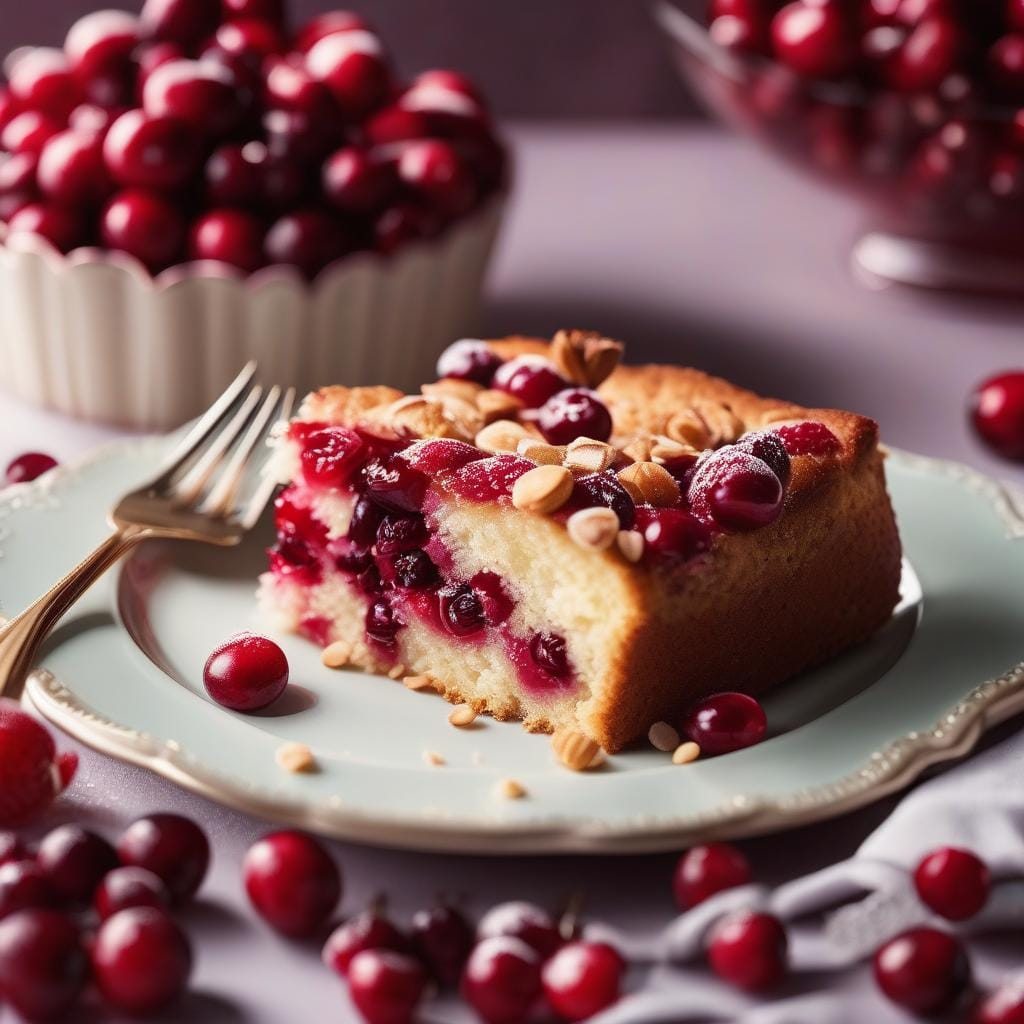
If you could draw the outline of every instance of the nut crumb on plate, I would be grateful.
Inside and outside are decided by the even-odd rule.
[[[651,745],[661,752],[670,753],[676,751],[680,746],[680,737],[678,731],[667,722],[659,721],[652,725],[648,733],[648,738]]]
[[[338,641],[332,643],[323,650],[321,654],[321,661],[323,665],[329,668],[338,668],[349,665],[352,653],[352,645],[345,641]]]
[[[389,669],[387,674],[389,678],[396,680],[402,678],[406,675],[406,667],[402,664],[398,664]]]
[[[403,685],[408,689],[416,691],[424,690],[432,688],[433,682],[430,676],[422,675],[408,675],[403,678]]]
[[[673,764],[680,765],[690,763],[698,759],[701,753],[701,748],[696,742],[684,742],[675,749],[672,758]]]
[[[448,717],[449,722],[454,726],[462,728],[470,726],[475,722],[477,715],[476,711],[468,704],[458,704],[451,712]]]
[[[423,753],[423,758],[426,764],[433,766],[443,766],[447,764],[446,759],[440,754],[431,750],[425,750]]]
[[[561,764],[573,771],[583,771],[597,767],[604,762],[604,753],[599,745],[589,737],[582,733],[571,729],[558,729],[552,736],[552,747]]]
[[[521,783],[514,779],[507,778],[501,780],[496,784],[495,789],[498,796],[502,798],[511,800],[522,799],[527,795],[527,791]]]
[[[318,764],[314,755],[307,745],[296,742],[290,742],[279,746],[275,754],[275,759],[278,765],[285,770],[292,773],[310,773],[318,770]]]

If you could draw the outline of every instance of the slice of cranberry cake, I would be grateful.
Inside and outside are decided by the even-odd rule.
[[[614,752],[644,734],[656,720],[676,721],[695,698],[724,689],[756,694],[872,635],[889,617],[898,599],[900,546],[873,421],[846,412],[807,409],[754,395],[696,370],[661,366],[619,367],[620,344],[588,332],[562,331],[551,344],[524,338],[454,344],[438,362],[441,379],[411,397],[389,388],[328,387],[309,396],[296,419],[280,433],[276,470],[286,485],[276,502],[277,541],[262,583],[262,602],[284,625],[333,650],[331,660],[391,674],[423,677],[443,696],[538,731],[572,727]]]

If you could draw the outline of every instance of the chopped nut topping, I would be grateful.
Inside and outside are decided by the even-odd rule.
[[[336,641],[324,649],[321,654],[321,663],[328,668],[339,668],[349,664],[352,656],[352,646],[346,641]]]
[[[516,398],[503,391],[495,389],[486,389],[476,394],[476,405],[486,424],[503,419],[514,419],[522,407],[522,403]]]
[[[292,773],[311,773],[318,770],[318,765],[315,757],[309,747],[304,744],[296,742],[290,742],[280,746],[275,753],[275,760],[282,769]]]
[[[614,544],[619,531],[619,520],[615,512],[608,508],[594,507],[577,511],[570,516],[567,522],[567,531],[570,537],[578,546],[590,550],[606,550]]]
[[[397,680],[405,676],[407,671],[404,664],[399,663],[388,670],[387,674],[389,678]]]
[[[512,492],[512,501],[514,506],[524,511],[533,512],[543,515],[549,514],[560,508],[568,501],[573,489],[573,477],[570,471],[561,466],[541,465],[527,472],[515,482]]]
[[[459,704],[451,712],[448,717],[449,722],[454,726],[462,728],[467,727],[473,724],[477,717],[476,711],[468,704]]]
[[[612,374],[621,359],[623,348],[622,344],[602,336],[598,333],[578,330],[560,330],[553,338],[551,348],[551,358],[563,376],[572,382],[591,388],[596,388]]]
[[[656,507],[671,507],[678,503],[680,496],[680,487],[675,479],[664,467],[652,462],[637,462],[621,470],[617,475],[619,480],[635,502],[650,504]]]
[[[637,437],[621,448],[621,453],[634,462],[643,462],[650,461],[652,442],[647,438]]]
[[[381,409],[374,412],[374,418],[398,433],[421,437],[451,438],[469,440],[473,434],[466,431],[446,409],[443,402],[418,395],[404,397]]]
[[[517,447],[517,454],[543,465],[562,465],[567,449],[563,446],[550,445],[545,442],[537,440],[531,437],[521,439]]]
[[[649,742],[658,750],[666,753],[675,751],[680,746],[680,737],[678,731],[669,724],[663,721],[658,721],[651,726],[648,733]]]
[[[644,549],[644,537],[639,531],[632,530],[628,531],[623,530],[618,532],[616,540],[619,551],[630,563],[638,563],[642,557]]]
[[[424,396],[435,398],[453,397],[458,398],[475,406],[478,397],[484,389],[481,385],[473,381],[454,378],[443,378],[438,381],[422,385],[421,391]]]
[[[305,398],[299,413],[299,420],[338,423],[352,423],[362,421],[368,412],[387,405],[401,398],[403,393],[389,386],[375,386],[350,388],[339,385],[318,390]]]
[[[617,454],[615,448],[607,443],[584,437],[576,439],[569,444],[565,456],[564,465],[571,470],[587,473],[595,473],[602,472],[609,468],[615,460]]]
[[[447,764],[446,759],[440,754],[434,751],[428,750],[423,751],[423,758],[426,764],[433,766],[443,766]]]
[[[504,799],[515,800],[523,798],[527,795],[527,791],[523,785],[515,779],[507,778],[499,781],[495,787],[495,791],[498,796]]]
[[[477,433],[474,440],[475,445],[482,450],[494,454],[515,452],[523,439],[531,436],[525,427],[513,420],[502,419],[491,423]]]
[[[680,765],[690,763],[698,759],[701,753],[701,749],[697,743],[688,741],[683,743],[674,750],[672,758],[673,764]]]
[[[716,447],[735,442],[744,432],[745,428],[743,422],[737,417],[728,404],[710,401],[699,401],[694,403],[694,409],[706,424],[710,434],[712,447]]]
[[[703,418],[693,409],[685,409],[670,416],[665,426],[665,433],[670,439],[684,444],[701,451],[713,446],[710,432]]]
[[[432,689],[434,684],[431,677],[424,675],[411,675],[403,677],[403,683],[406,688],[414,691],[418,691],[428,689]]]
[[[653,440],[650,450],[650,460],[659,463],[689,455],[700,455],[699,451],[691,445],[662,436],[657,436]]]
[[[599,766],[604,760],[603,751],[595,741],[581,732],[564,728],[556,731],[552,737],[552,747],[559,761],[566,767],[574,771],[582,771]]]

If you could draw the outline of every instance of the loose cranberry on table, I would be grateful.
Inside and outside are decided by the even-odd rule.
[[[163,813],[136,820],[123,834],[117,846],[117,851],[122,864],[144,868],[154,873],[166,886],[173,902],[179,904],[185,902],[195,894],[206,875],[210,858],[210,847],[206,835],[193,821],[178,815]]]
[[[698,744],[705,755],[714,756],[730,753],[757,744],[764,738],[767,728],[767,720],[764,710],[756,699],[745,694],[734,692],[724,692],[704,698],[693,705],[683,718],[682,732],[690,740]]]
[[[981,1000],[974,1010],[970,1024],[1024,1024],[1024,980],[1018,978],[1009,980]]]
[[[322,961],[342,977],[347,976],[350,963],[359,952],[371,949],[407,952],[410,946],[409,939],[383,914],[373,909],[357,915],[339,925],[331,934],[322,950]]]
[[[958,940],[948,933],[927,927],[920,927],[904,932],[881,947],[874,956],[874,975],[879,988],[894,1003],[916,1014],[931,1015],[949,1010],[966,993],[971,977],[969,961]]]
[[[29,851],[23,839],[16,833],[12,831],[0,831],[0,867],[8,863],[30,859]]]
[[[351,999],[367,1024],[412,1024],[417,1008],[423,999],[428,987],[428,976],[420,962],[410,955],[386,949],[370,949],[359,952],[352,960],[348,970],[349,994]]]
[[[125,866],[116,868],[105,875],[95,891],[94,906],[99,918],[103,920],[122,910],[134,907],[145,906],[164,909],[170,906],[170,896],[162,880],[152,872],[140,867]]]
[[[742,911],[725,917],[713,928],[708,948],[709,963],[717,975],[737,987],[750,992],[764,992],[778,985],[788,972],[788,938],[784,927],[776,917],[766,913]]]
[[[1024,371],[1011,371],[991,377],[979,385],[972,396],[970,414],[973,426],[983,441],[997,453],[1008,459],[1024,460]]]
[[[192,967],[192,950],[184,931],[162,910],[151,907],[134,907],[117,912],[102,923],[91,945],[91,960],[95,982],[105,1000],[114,1006],[134,1014],[148,1014],[166,1006],[185,990]]]
[[[281,831],[266,836],[251,846],[244,859],[243,868],[245,888],[254,907],[266,921],[283,934],[293,937],[312,936],[330,919],[341,896],[342,884],[340,872],[330,856],[318,842],[306,834],[295,831]]]
[[[454,907],[441,904],[432,908],[419,910],[414,914],[410,923],[410,937],[413,948],[420,959],[428,968],[436,981],[442,986],[453,987],[457,984],[474,942],[474,932],[464,915]]]
[[[945,847],[934,851],[921,860],[914,873],[914,882],[919,898],[934,912],[952,921],[966,920],[980,912],[988,901],[991,888],[991,877],[987,865],[971,851],[953,847]]]
[[[555,953],[542,967],[542,983],[547,1002],[561,1019],[572,1022],[585,1021],[613,1004],[619,999],[626,966],[619,952],[607,943],[581,942],[568,943]]]
[[[0,919],[22,910],[41,908],[55,908],[60,901],[59,896],[39,865],[34,860],[26,859],[8,862],[0,867]]]
[[[47,729],[12,700],[0,697],[0,827],[21,824],[40,814],[71,781],[77,767],[77,755],[70,753],[58,755],[53,737]]]
[[[536,905],[523,901],[512,901],[495,906],[484,915],[478,923],[477,936],[479,940],[498,937],[511,937],[521,940],[535,950],[545,959],[557,950],[563,943],[558,927],[551,915]]]
[[[89,977],[89,958],[77,926],[71,918],[55,910],[35,909],[19,911],[0,922],[0,988],[7,1003],[27,1020],[46,1020],[59,1019],[71,1011],[84,989]]]
[[[461,995],[487,1024],[519,1024],[526,1019],[542,993],[541,967],[543,959],[534,948],[519,939],[508,936],[484,938],[473,950],[468,958],[461,982]]]
[[[31,482],[58,465],[57,460],[44,453],[30,452],[18,456],[7,465],[5,472],[5,482],[9,485]]]
[[[728,843],[713,843],[694,847],[684,853],[677,863],[673,877],[673,892],[677,906],[684,911],[691,909],[717,893],[749,883],[752,875],[749,863],[740,850]]]
[[[119,864],[117,853],[107,840],[93,832],[74,824],[65,824],[51,831],[41,841],[36,856],[37,863],[52,887],[66,901],[83,904],[89,902],[102,879]]]

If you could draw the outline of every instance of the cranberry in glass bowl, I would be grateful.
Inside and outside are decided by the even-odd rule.
[[[853,251],[854,267],[868,280],[968,291],[1024,294],[1024,194],[1016,114],[1024,103],[1024,45],[1016,4],[1003,2],[879,3],[830,0],[769,0],[701,5],[707,17],[693,17],[670,0],[663,0],[657,13],[681,75],[715,114],[736,130],[755,139],[792,166],[851,194],[865,211],[865,230]]]

